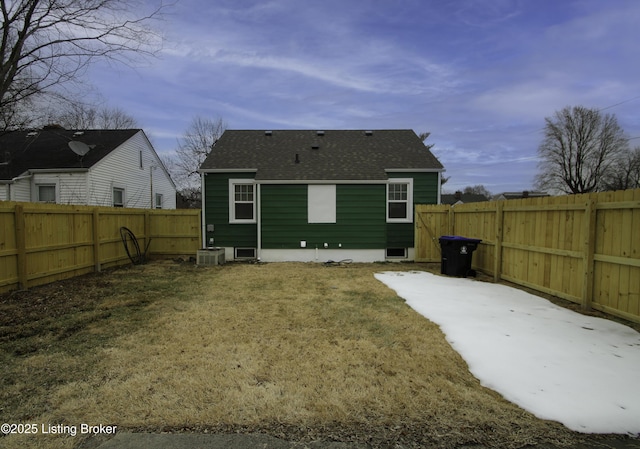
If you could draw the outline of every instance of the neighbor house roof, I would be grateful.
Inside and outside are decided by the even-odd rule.
[[[489,199],[483,195],[479,194],[457,192],[453,194],[441,194],[441,203],[451,205],[459,203],[467,203],[482,202],[489,201]]]
[[[534,191],[522,191],[518,192],[505,192],[498,194],[493,197],[494,200],[500,200],[519,199],[541,197],[546,197],[551,195],[546,192]]]
[[[86,169],[91,167],[116,148],[140,131],[139,129],[115,130],[86,130],[44,129],[35,131],[15,131],[0,135],[0,180],[10,180],[19,176],[30,170],[55,170]],[[79,157],[69,146],[69,141],[80,141],[92,148],[86,155]]]
[[[256,170],[256,180],[384,180],[388,178],[386,170],[394,169],[443,171],[443,166],[412,130],[328,130],[324,131],[310,130],[226,130],[214,146],[210,154],[201,166],[201,171],[226,170]]]

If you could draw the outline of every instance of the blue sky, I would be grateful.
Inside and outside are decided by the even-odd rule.
[[[89,76],[110,107],[119,107],[136,118],[160,154],[170,154],[194,116],[225,119],[230,129],[409,129],[432,132],[428,140],[451,178],[444,188],[448,191],[482,183],[493,193],[531,188],[537,168],[536,150],[542,138],[544,119],[566,106],[581,105],[614,114],[631,139],[640,135],[640,2],[634,0],[274,0],[180,0],[167,10],[168,14],[160,26],[166,39],[159,57],[133,67],[117,66],[94,66]],[[639,139],[629,141],[633,146],[640,145]]]

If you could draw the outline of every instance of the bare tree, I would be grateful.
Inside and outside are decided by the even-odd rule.
[[[602,115],[598,110],[578,106],[574,107],[566,107],[550,118],[546,117],[545,137],[538,150],[541,160],[536,178],[536,187],[542,190],[557,191],[567,193],[586,193],[606,189],[605,182],[618,158],[628,147],[627,139],[615,116],[611,114]]]
[[[212,147],[228,126],[222,118],[210,119],[197,116],[194,118],[178,143],[175,156],[170,164],[172,175],[178,186],[179,190],[200,190],[200,181],[198,170],[211,151]]]
[[[48,118],[48,123],[56,123],[67,129],[130,129],[139,127],[136,119],[119,108],[87,106],[80,104],[73,104],[61,112],[55,113]]]
[[[606,190],[620,190],[640,188],[640,147],[636,147],[633,151],[628,151],[621,155],[613,166],[605,181]]]
[[[2,32],[0,44],[0,111],[18,111],[21,104],[28,100],[58,93],[60,87],[79,80],[91,63],[99,59],[131,63],[140,56],[153,55],[159,48],[161,37],[150,28],[151,22],[159,18],[164,8],[162,4],[149,12],[137,15],[137,6],[135,0],[0,0],[0,12],[2,16]]]
[[[483,185],[477,185],[473,186],[469,186],[465,187],[462,193],[466,194],[470,194],[481,195],[487,198],[488,199],[492,197],[492,193]]]

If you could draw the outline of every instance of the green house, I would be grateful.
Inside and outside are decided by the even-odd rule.
[[[443,166],[412,130],[272,130],[227,130],[214,145],[210,154],[201,166],[203,205],[203,247],[225,248],[225,260],[256,259],[264,261],[338,261],[348,259],[358,262],[368,262],[388,260],[412,260],[414,252],[414,204],[438,204],[440,200],[440,182]]]

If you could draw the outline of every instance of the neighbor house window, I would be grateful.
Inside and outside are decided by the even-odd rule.
[[[255,223],[255,187],[253,183],[246,180],[230,180],[230,199],[229,203],[230,207],[229,214],[231,223]]]
[[[155,208],[158,209],[162,209],[163,207],[163,195],[158,193],[156,193],[155,196]]]
[[[56,184],[38,184],[37,187],[37,194],[38,196],[37,201],[41,202],[56,203]]]
[[[412,196],[413,184],[411,179],[392,179],[387,188],[387,222],[412,222],[413,205],[412,204]]]
[[[114,187],[112,192],[113,200],[113,207],[124,207],[125,195],[125,189],[116,187]]]

